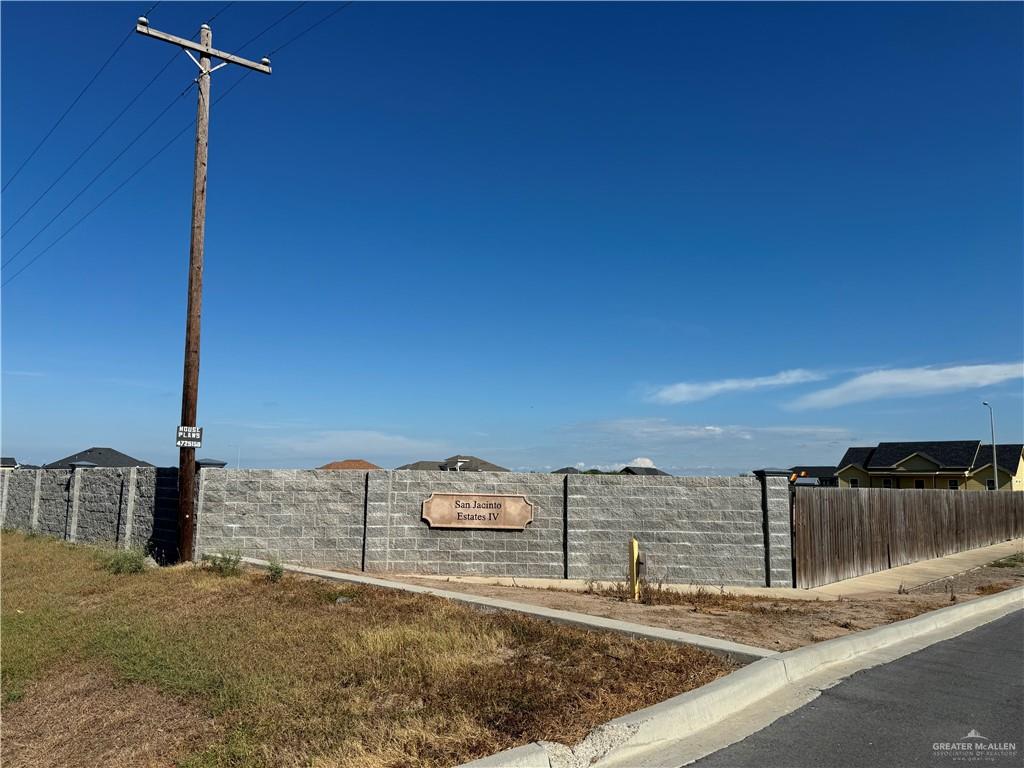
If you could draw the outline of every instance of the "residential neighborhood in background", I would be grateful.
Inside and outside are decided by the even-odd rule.
[[[862,487],[907,489],[1002,490],[1024,491],[1024,443],[996,445],[996,459],[998,466],[998,482],[993,478],[992,445],[978,440],[955,441],[901,442],[883,442],[875,446],[848,448],[836,472],[839,487]]]
[[[964,490],[974,491],[995,490],[1024,491],[1024,444],[997,444],[998,483],[993,480],[991,445],[979,440],[954,441],[884,442],[874,446],[857,446],[848,448],[838,465],[795,465],[788,469],[790,484],[794,486],[821,487]],[[155,465],[108,447],[93,447],[43,465],[43,469],[70,469],[74,467],[151,467]],[[443,460],[423,460],[400,465],[397,470],[468,472],[508,472],[512,470],[476,456],[459,454]],[[618,469],[582,469],[576,466],[568,466],[553,470],[551,474],[598,474],[636,476],[672,476],[658,467],[626,465]],[[319,470],[360,471],[381,470],[385,468],[366,460],[350,458],[320,465]],[[19,463],[15,457],[3,457],[0,461],[0,469],[39,469],[37,465]],[[197,464],[212,467],[225,467],[225,462],[203,458]]]

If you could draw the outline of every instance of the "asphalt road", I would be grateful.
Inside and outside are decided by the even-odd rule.
[[[998,620],[885,665],[862,671],[823,692],[818,698],[753,735],[692,764],[701,768],[892,768],[901,766],[1007,768],[1024,767],[1024,609]],[[933,749],[936,743],[966,743],[972,744],[970,751]],[[991,746],[1015,742],[1016,753],[992,751]],[[965,738],[972,730],[989,740]],[[975,744],[990,747],[980,752]]]

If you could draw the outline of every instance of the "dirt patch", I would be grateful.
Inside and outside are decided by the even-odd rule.
[[[833,600],[791,600],[737,595],[715,588],[701,589],[695,594],[648,588],[641,604],[626,600],[626,587],[580,593],[558,590],[471,584],[438,579],[408,578],[404,580],[441,589],[515,601],[703,635],[775,650],[788,650],[916,616],[949,605],[1024,584],[1024,567],[986,567],[906,593]]]
[[[20,700],[3,706],[2,763],[9,768],[92,768],[96,766],[138,766],[146,768],[174,767],[179,757],[200,748],[221,729],[198,708],[147,686],[136,684],[120,684],[110,671],[96,668],[75,667],[55,670],[45,678],[28,686]]]
[[[1000,591],[1024,584],[1024,558],[1018,555],[978,568],[924,585],[910,590],[910,594],[932,594],[936,593],[955,594],[959,596],[995,594]]]

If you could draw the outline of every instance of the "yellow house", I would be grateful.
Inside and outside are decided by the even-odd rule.
[[[1024,491],[1024,444],[1004,444],[996,446],[997,478],[993,477],[991,444],[974,441],[896,442],[848,449],[836,472],[840,487],[861,487],[919,489],[1007,490]]]

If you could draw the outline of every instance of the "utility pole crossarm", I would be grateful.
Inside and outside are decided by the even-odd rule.
[[[162,41],[177,45],[185,49],[192,50],[209,57],[218,59],[266,74],[272,74],[269,59],[265,58],[260,62],[251,61],[232,54],[208,47],[190,40],[153,29],[148,26],[148,22],[144,23],[140,20],[137,24],[136,32]]]

